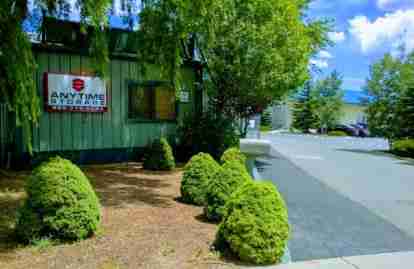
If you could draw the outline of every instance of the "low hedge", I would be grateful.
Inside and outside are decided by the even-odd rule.
[[[273,184],[269,183],[249,182],[232,194],[225,206],[225,213],[217,234],[216,241],[216,247],[222,251],[229,251],[238,256],[242,261],[255,264],[261,264],[265,265],[269,264],[280,263],[287,245],[289,234],[288,214],[284,200]]]
[[[398,140],[393,143],[392,148],[392,152],[397,155],[404,157],[414,157],[414,139],[405,139],[403,140]]]
[[[248,182],[253,181],[247,170],[245,166],[240,163],[236,160],[225,162],[221,169],[217,172],[208,185],[207,189],[206,198],[206,203],[204,211],[206,216],[209,220],[216,221],[220,221],[223,217],[225,208],[224,207],[229,198],[231,194],[243,185]]]
[[[222,155],[220,160],[222,164],[223,164],[228,161],[237,161],[243,165],[247,164],[246,163],[246,156],[241,152],[239,148],[233,147],[234,148],[227,149]]]
[[[341,137],[348,136],[348,134],[346,132],[342,131],[330,131],[329,133],[328,131],[328,136]]]
[[[181,197],[182,201],[187,203],[201,206],[205,204],[206,200],[206,191],[208,184],[214,176],[221,168],[219,164],[208,154],[204,153],[199,153],[191,158],[184,168],[183,178],[181,184]]]
[[[92,235],[97,231],[101,218],[99,201],[88,179],[79,168],[69,161],[59,157],[55,157],[44,163],[34,170],[32,174],[28,179],[25,187],[28,197],[23,206],[19,209],[16,227],[16,234],[20,240],[27,243],[37,239],[46,237],[57,240],[71,241],[84,239]]]
[[[144,169],[156,171],[172,171],[175,167],[175,161],[173,153],[168,141],[164,138],[154,140],[150,147],[148,148],[146,153],[144,157],[144,161],[143,165]]]

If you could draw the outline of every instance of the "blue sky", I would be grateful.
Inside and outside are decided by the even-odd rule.
[[[344,88],[348,90],[361,90],[369,73],[369,65],[378,60],[388,51],[394,55],[399,55],[398,47],[404,46],[408,52],[414,50],[414,0],[315,0],[310,7],[309,16],[312,18],[329,18],[334,20],[333,25],[333,31],[330,35],[331,40],[335,42],[335,45],[326,49],[313,59],[312,63],[317,66],[322,70],[322,75],[327,74],[336,68],[343,76],[344,80]]]

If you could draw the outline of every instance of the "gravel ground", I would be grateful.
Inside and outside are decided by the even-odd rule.
[[[103,217],[102,231],[96,237],[77,243],[42,248],[36,247],[18,247],[11,238],[15,211],[24,198],[24,193],[22,188],[23,176],[18,175],[8,176],[0,176],[0,216],[0,256],[0,268],[34,268],[87,268],[109,269],[144,268],[230,268],[235,266],[222,260],[209,250],[216,233],[216,225],[205,222],[202,217],[202,208],[190,206],[177,202],[181,177],[181,171],[169,173],[151,173],[143,171],[139,165],[134,164],[127,168],[123,166],[102,166],[88,167],[84,170],[90,178],[101,200]]]

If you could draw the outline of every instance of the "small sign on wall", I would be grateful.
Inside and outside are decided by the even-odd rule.
[[[191,102],[190,101],[190,95],[189,91],[185,90],[181,90],[183,91],[180,91],[180,102],[185,103]]]
[[[46,110],[50,112],[61,112],[65,111],[78,112],[107,112],[107,94],[105,82],[104,80],[98,77],[89,76],[51,73],[44,73],[44,93]]]

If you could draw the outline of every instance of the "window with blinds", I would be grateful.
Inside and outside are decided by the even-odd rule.
[[[159,83],[152,83],[152,85],[141,84],[130,84],[129,90],[128,115],[129,119],[142,120],[176,120],[176,97],[174,88],[170,86]]]

